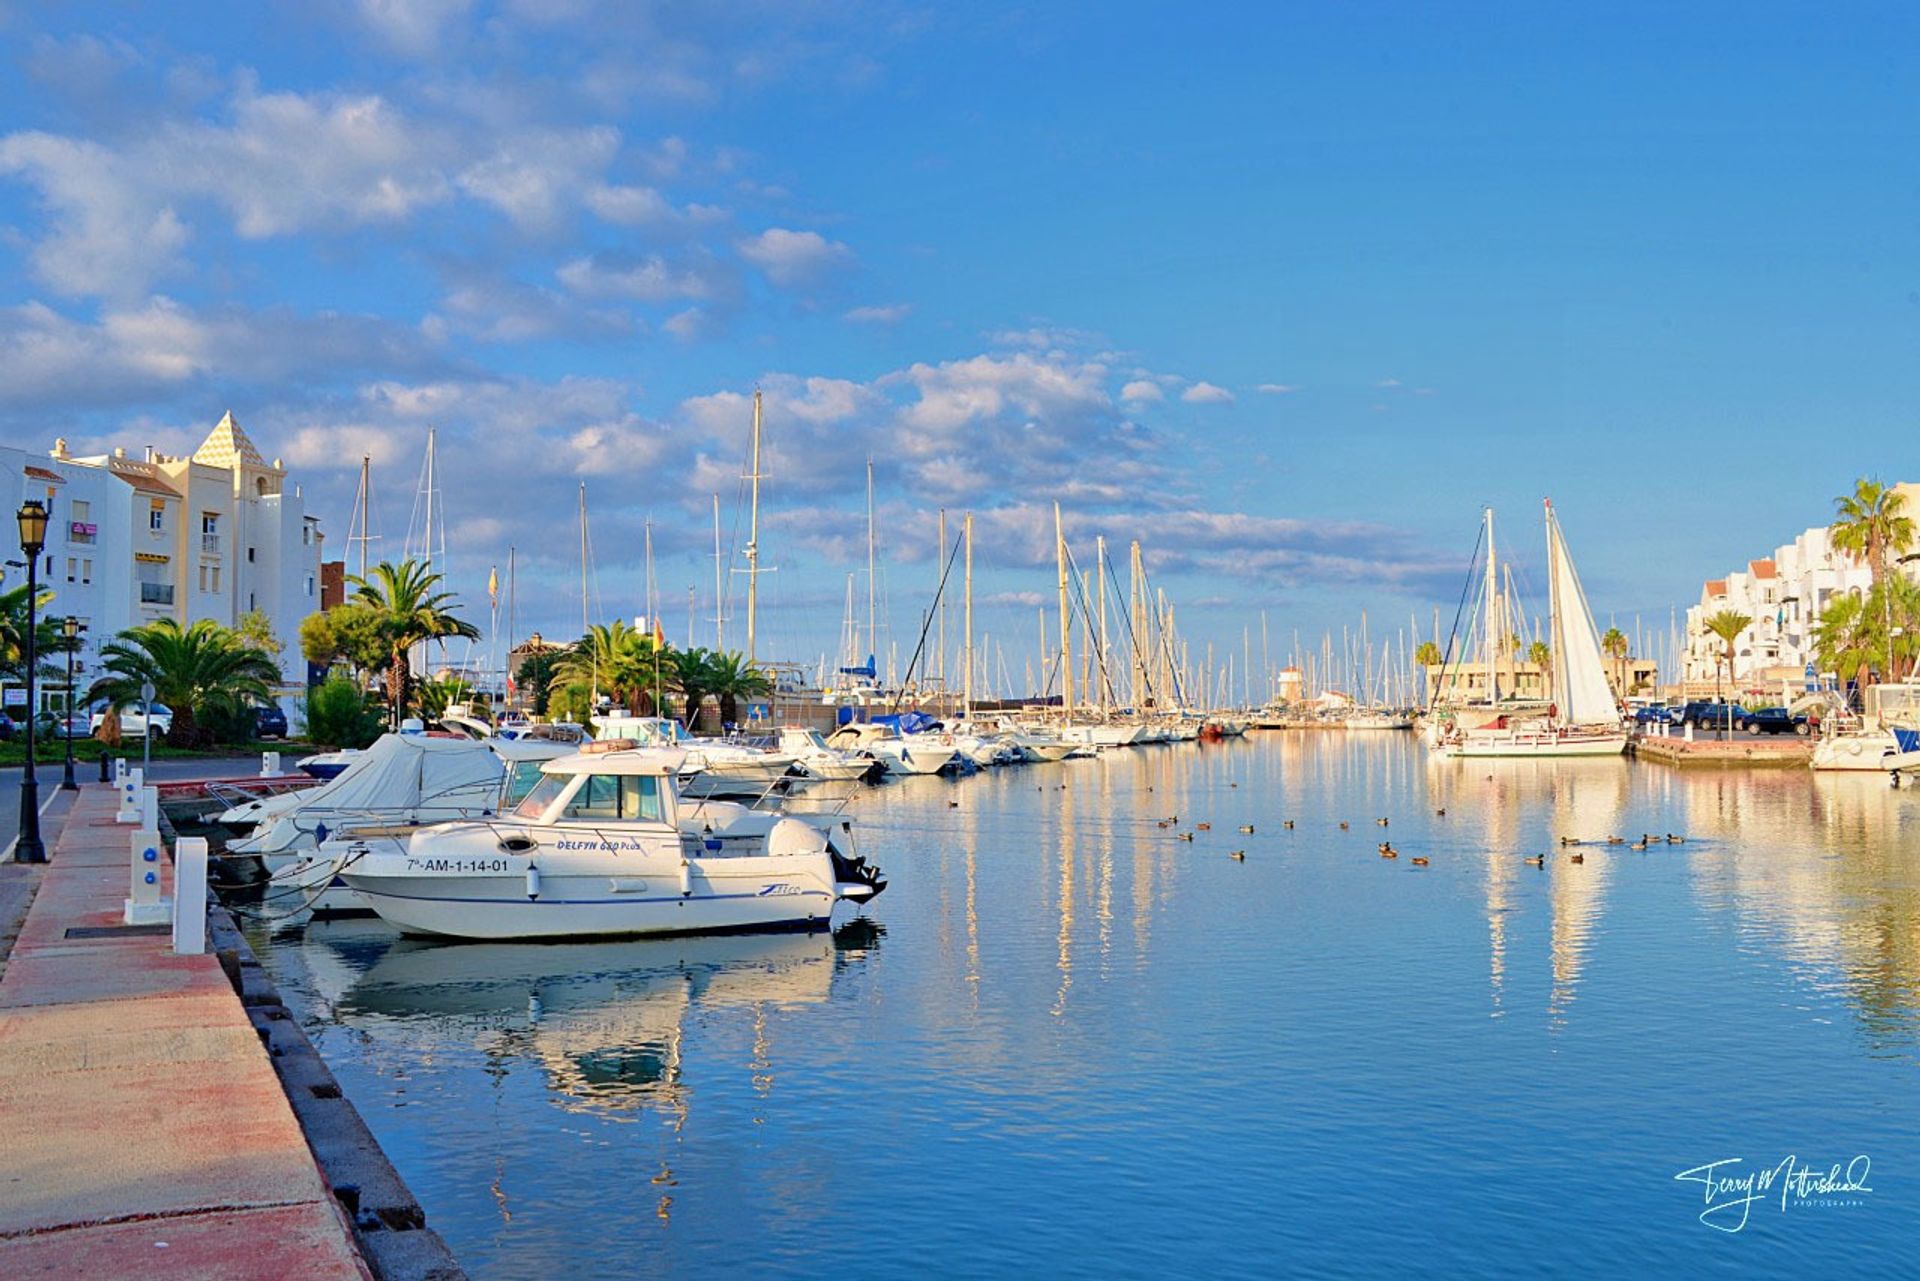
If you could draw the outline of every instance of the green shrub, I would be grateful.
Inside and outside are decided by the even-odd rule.
[[[383,731],[383,718],[378,708],[371,705],[350,679],[334,676],[309,690],[305,708],[305,730],[308,740],[318,746],[338,748],[363,748],[371,744]]]

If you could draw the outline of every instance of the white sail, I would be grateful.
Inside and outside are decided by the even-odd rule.
[[[1618,706],[1607,678],[1605,663],[1594,621],[1550,502],[1546,506],[1550,578],[1552,635],[1552,663],[1558,719],[1563,724],[1581,725],[1612,724],[1619,722]]]

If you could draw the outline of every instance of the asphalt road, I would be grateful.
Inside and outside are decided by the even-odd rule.
[[[244,777],[258,772],[258,758],[245,757],[222,759],[165,760],[152,763],[148,777],[151,781],[182,781],[195,779]],[[6,860],[11,861],[20,821],[22,770],[19,766],[0,769],[0,849]],[[42,764],[37,769],[39,796],[43,812],[57,795],[64,773],[62,763]],[[98,781],[97,764],[76,762],[76,780],[83,784]],[[130,758],[134,764],[138,763],[137,755]]]

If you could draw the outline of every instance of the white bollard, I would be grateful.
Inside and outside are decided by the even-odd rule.
[[[158,829],[158,794],[157,787],[141,787],[139,819],[140,825],[143,829]]]
[[[208,851],[206,838],[184,837],[177,840],[175,848],[175,893],[173,901],[172,941],[175,954],[203,954],[206,950]]]
[[[1691,743],[1695,741],[1695,725],[1691,722],[1687,722],[1684,728],[1684,737],[1686,742]]]
[[[127,925],[167,924],[171,916],[171,905],[161,895],[161,840],[157,830],[148,828],[130,833],[131,866],[130,896],[125,901],[123,913]]]
[[[123,774],[118,784],[119,806],[116,815],[116,823],[139,823],[141,819],[141,796],[143,785],[142,771],[135,769]]]
[[[277,751],[262,752],[260,776],[264,778],[270,778],[277,777],[281,772],[281,754]]]
[[[127,759],[123,756],[114,756],[113,761],[113,780],[116,786],[122,783],[126,780],[128,769]]]

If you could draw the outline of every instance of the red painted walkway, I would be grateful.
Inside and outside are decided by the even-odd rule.
[[[273,1067],[215,956],[175,957],[164,934],[69,939],[70,927],[118,926],[128,882],[128,831],[112,822],[116,796],[109,786],[84,787],[50,849],[53,855],[0,979],[0,1277],[364,1278],[368,1275],[282,1091]]]

